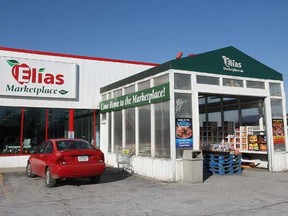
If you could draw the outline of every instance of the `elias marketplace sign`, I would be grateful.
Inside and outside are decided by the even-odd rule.
[[[108,100],[100,102],[100,107],[101,113],[102,113],[124,109],[141,106],[146,105],[153,103],[157,103],[165,101],[170,100],[169,82],[165,84],[159,85],[151,88],[139,91]]]
[[[57,62],[45,61],[28,59],[14,58],[1,57],[0,62],[0,68],[1,78],[0,85],[0,95],[13,96],[33,97],[50,98],[57,98],[76,99],[76,64],[71,63]]]

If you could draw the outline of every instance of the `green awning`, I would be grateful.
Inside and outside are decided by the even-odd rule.
[[[282,74],[272,69],[265,65],[242,52],[235,48],[231,46],[228,47],[209,52],[187,57],[182,58],[171,61],[171,68],[175,69],[200,72],[225,75],[252,78],[267,79],[276,80],[283,80]]]
[[[170,69],[175,69],[194,72],[200,72],[214,74],[233,76],[252,78],[262,79],[277,80],[283,81],[283,77],[282,74],[265,65],[242,52],[232,46],[224,48],[204,53],[195,55],[172,60],[139,73],[119,81],[103,87],[100,90],[101,93],[114,89],[145,78],[166,71]]]

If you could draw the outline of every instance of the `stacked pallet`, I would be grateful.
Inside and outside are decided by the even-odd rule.
[[[227,154],[228,155],[216,154],[209,154],[207,158],[208,161],[207,162],[209,167],[209,171],[213,172],[213,173],[221,175],[230,174],[241,174],[242,170],[241,169],[241,155]]]

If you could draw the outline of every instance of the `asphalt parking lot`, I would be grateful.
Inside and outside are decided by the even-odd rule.
[[[207,175],[203,183],[192,184],[181,182],[175,183],[159,181],[154,179],[146,178],[136,175],[120,174],[112,168],[107,168],[99,184],[90,184],[89,180],[83,179],[69,180],[61,182],[56,188],[48,188],[45,186],[44,179],[38,177],[31,179],[27,177],[23,171],[7,172],[0,174],[0,216],[29,215],[68,215],[72,216],[85,215],[129,215],[133,216],[144,215],[154,216],[203,215],[251,215],[255,216],[260,215],[287,215],[288,209],[288,172],[270,173],[265,170],[251,169],[245,169],[241,175]]]

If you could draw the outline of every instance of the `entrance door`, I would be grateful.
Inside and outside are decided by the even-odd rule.
[[[267,168],[268,166],[267,147],[264,114],[264,99],[257,97],[239,97],[223,95],[199,94],[199,102],[200,148],[204,150],[215,151],[236,151],[242,153],[242,162],[251,165],[251,164]]]

